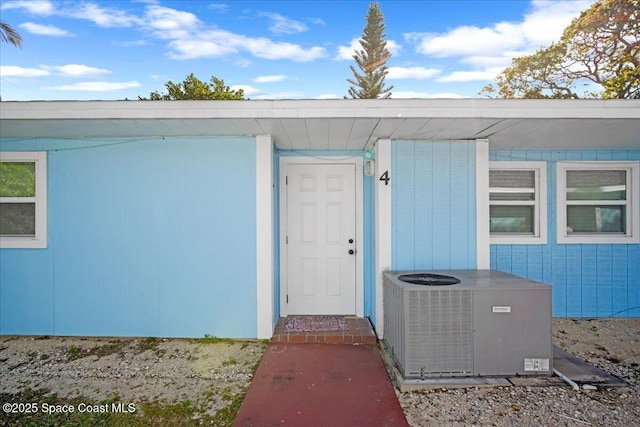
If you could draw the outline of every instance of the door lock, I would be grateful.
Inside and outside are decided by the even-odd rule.
[[[351,255],[355,254],[355,250],[351,249],[347,252]]]
[[[351,244],[355,242],[354,241],[353,239],[349,239],[349,241],[347,241]]]

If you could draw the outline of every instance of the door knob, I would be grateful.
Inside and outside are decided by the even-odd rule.
[[[347,241],[351,244],[355,242],[354,241],[353,239],[349,239],[349,241]]]
[[[351,255],[352,255],[356,252],[352,249],[351,249],[347,252]]]

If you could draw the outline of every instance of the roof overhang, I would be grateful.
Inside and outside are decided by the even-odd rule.
[[[388,99],[384,100],[268,100],[226,101],[37,101],[0,103],[0,138],[75,138],[229,136],[271,134],[278,149],[286,150],[364,150],[382,138],[417,140],[461,140],[488,139],[491,149],[640,148],[640,100],[521,100],[475,99]]]

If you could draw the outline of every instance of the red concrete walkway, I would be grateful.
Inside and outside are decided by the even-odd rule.
[[[364,426],[368,427],[385,426],[409,426],[398,401],[377,347],[370,345],[342,345],[271,343],[266,350],[233,426],[292,426],[319,427]]]

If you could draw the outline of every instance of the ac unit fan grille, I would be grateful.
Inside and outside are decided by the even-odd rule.
[[[407,346],[405,370],[406,377],[469,375],[473,370],[472,292],[465,290],[422,290],[420,291],[407,291],[407,326],[405,342]]]

